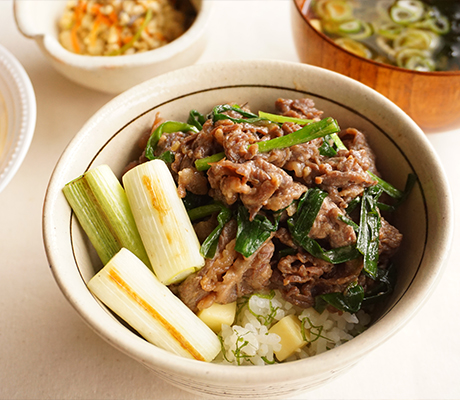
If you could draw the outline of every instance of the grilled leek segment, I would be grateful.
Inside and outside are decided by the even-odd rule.
[[[220,341],[215,333],[202,321],[164,285],[157,278],[132,252],[123,247],[88,283],[88,288],[99,300],[131,326],[148,341],[164,349],[181,356],[207,362],[212,361],[221,350]]]
[[[156,159],[141,164],[130,170],[123,177],[123,183],[135,221],[154,272],[163,284],[168,285],[181,281],[189,275],[202,267],[205,262],[204,258],[200,253],[200,244],[184,205],[178,194],[176,185],[168,168],[162,160]]]
[[[145,264],[151,266],[138,231],[124,190],[116,176],[108,165],[100,165],[70,182],[63,188],[63,192],[78,220],[94,247],[104,266],[123,246],[135,253]]]

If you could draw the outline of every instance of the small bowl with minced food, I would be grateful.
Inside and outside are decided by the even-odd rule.
[[[367,86],[336,73],[308,65],[268,60],[195,65],[154,78],[121,94],[96,113],[73,139],[57,164],[47,190],[43,216],[45,249],[55,278],[64,295],[94,331],[124,353],[141,362],[171,384],[199,395],[247,398],[285,398],[325,383],[351,366],[403,327],[427,298],[443,270],[452,237],[452,206],[448,183],[436,154],[418,126],[393,103]],[[154,90],[161,81],[163,91]]]
[[[117,94],[141,82],[163,73],[192,64],[200,57],[206,45],[205,34],[213,2],[198,0],[73,0],[52,2],[39,0],[40,1],[14,1],[15,19],[20,32],[27,37],[34,39],[54,67],[62,74],[71,80],[86,87],[104,92]]]

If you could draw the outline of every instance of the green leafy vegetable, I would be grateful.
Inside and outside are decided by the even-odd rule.
[[[182,122],[172,121],[167,121],[158,126],[153,132],[150,137],[147,143],[145,151],[145,155],[147,159],[152,160],[157,158],[154,154],[158,143],[161,137],[164,133],[185,132],[191,132],[198,133],[199,131],[195,126],[187,124]]]
[[[396,270],[392,264],[386,269],[379,268],[377,274],[376,280],[377,284],[372,290],[366,293],[363,301],[363,305],[373,304],[382,300],[393,292],[396,281]]]
[[[218,211],[217,220],[218,224],[215,229],[211,232],[201,245],[200,252],[203,257],[210,259],[214,257],[216,252],[220,235],[226,223],[231,219],[232,211],[219,202],[215,202],[188,211],[189,216],[192,221],[203,218],[212,214]]]
[[[325,118],[323,120],[309,124],[300,129],[285,136],[278,137],[270,140],[257,142],[258,150],[259,153],[268,152],[275,149],[280,149],[307,142],[317,138],[332,134],[338,132],[340,129],[336,120],[332,118]],[[199,171],[203,171],[209,168],[211,163],[216,162],[225,157],[225,153],[217,153],[211,156],[201,159],[195,161],[195,166]],[[244,122],[251,122],[247,118]],[[228,120],[228,116],[223,114]]]
[[[197,208],[190,209],[188,210],[188,214],[190,218],[191,221],[195,221],[206,217],[211,215],[216,212],[221,212],[222,208],[226,208],[221,202],[215,201],[214,202],[196,207]]]
[[[189,116],[187,122],[189,125],[193,125],[194,126],[199,130],[201,130],[203,126],[206,121],[206,117],[202,114],[200,113],[196,110],[192,109],[189,114]]]
[[[345,311],[351,313],[355,313],[359,311],[361,307],[362,303],[364,299],[364,291],[363,287],[356,282],[351,282],[348,286],[344,292],[345,293],[338,292],[325,294],[318,296],[320,299],[338,309],[338,310]],[[320,303],[318,304],[318,308],[322,308],[325,306]]]
[[[320,154],[324,156],[331,157],[335,156],[337,153],[337,151],[330,142],[332,141],[331,135],[326,135],[323,139],[323,143],[320,147],[319,150]]]
[[[256,123],[267,119],[261,118],[255,114],[244,110],[238,105],[233,105],[225,104],[223,105],[219,105],[214,107],[211,114],[213,121],[215,122],[219,120],[224,120],[228,119],[236,123]],[[223,113],[229,111],[234,111],[246,118],[235,118]]]
[[[366,171],[377,183],[380,188],[391,197],[397,199],[401,198],[403,196],[403,192],[402,192],[370,171]]]
[[[413,188],[418,179],[416,175],[414,174],[409,174],[407,178],[404,190],[400,196],[400,197],[396,198],[396,200],[395,204],[391,205],[379,202],[377,204],[380,210],[385,211],[394,211],[406,200]]]
[[[195,162],[195,168],[199,171],[204,171],[210,168],[210,164],[214,163],[219,161],[225,157],[225,153],[223,152],[219,152],[207,157],[201,159],[197,159]]]
[[[171,151],[165,151],[167,152],[162,153],[158,158],[162,160],[166,163],[170,164],[174,162],[175,158],[175,156],[173,152]]]
[[[310,119],[305,119],[290,117],[282,115],[268,113],[261,111],[259,111],[259,117],[262,118],[278,123],[291,122],[296,123],[300,125],[304,125],[310,123],[315,121]]]
[[[365,190],[362,196],[359,231],[357,241],[357,248],[364,258],[364,270],[372,279],[376,279],[378,261],[379,233],[381,224],[379,212],[377,208],[377,201],[382,192],[381,186],[373,186]]]
[[[189,211],[195,208],[201,207],[202,206],[207,205],[212,202],[213,202],[213,199],[207,195],[198,195],[191,192],[187,191],[185,197],[182,199],[185,207]]]
[[[314,139],[338,132],[340,128],[336,120],[335,121],[331,116],[320,121],[309,124],[298,130],[287,135],[279,137],[266,141],[257,142],[258,147],[258,151],[262,153],[270,151],[274,149],[280,149],[290,147],[294,145],[305,143]]]
[[[294,240],[308,252],[316,257],[335,264],[345,262],[360,257],[360,254],[356,247],[351,245],[329,250],[324,250],[315,240],[310,238],[308,235],[325,198],[327,197],[327,193],[316,188],[307,191],[302,197],[299,202],[297,212],[287,221],[289,230]]]
[[[327,197],[328,193],[317,188],[311,188],[299,199],[298,207],[295,219],[293,218],[290,219],[292,227],[291,232],[295,237],[309,233],[313,225],[317,215],[321,208],[325,198]]]
[[[352,227],[356,233],[357,232],[359,231],[359,225],[355,223],[352,219],[345,215],[339,215],[338,218],[339,219],[343,222]]]
[[[243,206],[238,206],[237,218],[238,226],[235,246],[235,250],[247,258],[251,256],[270,236],[271,232],[275,232],[278,228],[278,219],[273,222],[263,215],[257,214],[252,221],[249,218],[249,211]]]

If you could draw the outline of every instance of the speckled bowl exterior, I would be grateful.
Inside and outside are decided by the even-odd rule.
[[[437,156],[421,130],[407,115],[382,95],[362,84],[333,72],[303,64],[274,61],[234,61],[193,66],[158,77],[135,87],[112,100],[89,120],[68,146],[58,163],[50,181],[44,206],[43,226],[45,246],[52,272],[64,295],[90,327],[109,343],[151,369],[157,376],[200,397],[261,399],[286,398],[297,392],[311,389],[327,382],[357,362],[403,327],[425,301],[441,275],[451,241],[453,226],[452,205],[447,181]],[[278,365],[237,367],[200,362],[175,356],[147,342],[124,325],[92,296],[85,285],[100,265],[61,192],[66,183],[93,167],[106,163],[120,176],[124,167],[138,155],[137,139],[150,126],[157,112],[165,119],[186,120],[191,108],[207,114],[214,105],[226,102],[248,103],[251,109],[274,112],[274,102],[278,97],[291,98],[308,97],[314,99],[317,107],[337,119],[342,128],[355,127],[365,132],[377,155],[377,164],[384,177],[398,187],[403,187],[408,173],[416,173],[419,179],[408,201],[396,214],[395,224],[405,236],[396,260],[399,269],[397,286],[391,298],[369,329],[354,339],[337,348],[311,358]]]
[[[191,27],[181,36],[167,45],[154,50],[138,54],[108,57],[109,56],[88,56],[76,54],[67,50],[59,43],[57,23],[66,5],[66,1],[28,0],[14,0],[14,11],[16,23],[21,33],[28,38],[34,39],[48,60],[58,72],[74,82],[88,88],[112,94],[118,94],[146,80],[170,71],[190,65],[196,62],[204,51],[206,44],[206,31],[211,14],[212,1],[191,0],[197,11],[197,16]]]

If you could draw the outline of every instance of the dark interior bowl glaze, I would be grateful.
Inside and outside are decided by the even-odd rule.
[[[388,98],[400,107],[422,128],[443,128],[451,125],[460,127],[460,71],[440,72],[418,72],[377,62],[360,57],[338,46],[328,37],[314,28],[306,16],[311,0],[292,0],[292,26],[295,45],[300,60],[305,63],[329,69],[357,80],[376,90]]]

